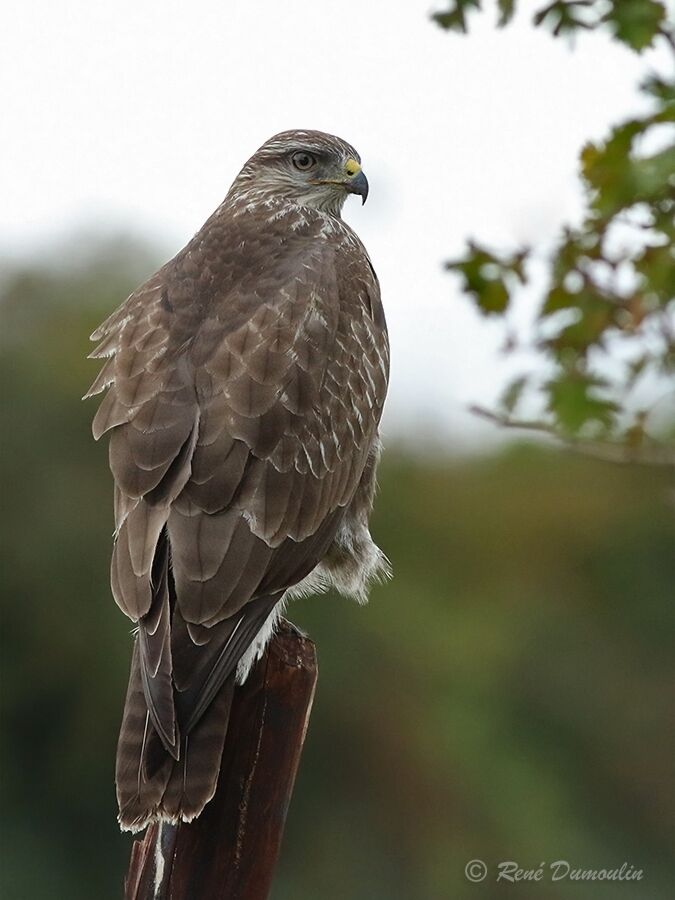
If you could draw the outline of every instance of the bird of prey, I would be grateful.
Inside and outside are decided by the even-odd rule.
[[[364,601],[370,580],[386,574],[388,563],[368,532],[379,450],[378,428],[387,389],[389,360],[388,340],[377,277],[362,243],[340,215],[349,193],[366,198],[369,188],[356,151],[342,139],[317,131],[293,130],[273,136],[245,164],[222,203],[185,248],[147,280],[91,335],[99,344],[90,356],[106,360],[87,397],[107,390],[92,424],[95,439],[109,433],[109,459],[114,481],[115,534],[110,583],[116,603],[137,626],[130,676],[117,752],[116,781],[120,825],[138,831],[152,821],[189,821],[199,814],[215,791],[233,691],[260,657],[289,596],[333,588]]]

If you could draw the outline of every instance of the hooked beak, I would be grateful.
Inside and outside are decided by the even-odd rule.
[[[362,205],[365,204],[369,190],[369,183],[363,171],[359,169],[359,171],[348,180],[345,185],[347,192],[357,194],[362,197]]]
[[[345,187],[348,192],[360,195],[362,198],[362,205],[365,204],[368,194],[369,187],[367,179],[361,168],[360,164],[353,157],[345,161],[344,170],[347,177],[345,181]]]
[[[351,158],[344,163],[343,176],[335,179],[317,180],[309,182],[315,184],[331,184],[338,185],[349,193],[357,194],[362,197],[362,204],[365,204],[369,190],[368,181],[359,164],[355,159]]]

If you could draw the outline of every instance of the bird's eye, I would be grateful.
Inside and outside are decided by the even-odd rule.
[[[292,162],[295,168],[299,170],[304,171],[311,169],[316,163],[316,158],[311,154],[305,151],[298,151],[292,155]]]

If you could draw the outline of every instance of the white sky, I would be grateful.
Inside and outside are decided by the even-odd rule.
[[[170,255],[179,249],[221,200],[242,163],[269,135],[291,127],[317,128],[338,134],[357,146],[372,188],[366,207],[350,200],[345,215],[367,245],[381,280],[392,341],[392,380],[385,429],[391,439],[432,425],[453,442],[495,438],[493,427],[480,424],[464,410],[468,402],[491,402],[510,370],[496,355],[502,329],[479,318],[441,267],[444,259],[457,254],[471,235],[503,247],[553,239],[561,222],[574,220],[581,208],[576,172],[578,151],[588,138],[601,138],[609,125],[643,107],[635,86],[650,67],[665,68],[666,57],[653,52],[637,57],[600,34],[579,39],[574,47],[530,26],[531,12],[545,2],[524,0],[518,21],[505,31],[495,30],[493,3],[465,38],[442,31],[429,21],[430,4],[422,0],[191,0],[115,0],[114,4],[81,0],[24,0],[5,8],[0,38],[1,152],[0,255],[27,255],[84,224],[89,229],[127,228],[161,242]]]

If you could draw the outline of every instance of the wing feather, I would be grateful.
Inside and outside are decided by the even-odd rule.
[[[205,229],[175,259],[156,274],[94,333],[100,343],[92,355],[107,359],[89,394],[108,389],[93,423],[96,438],[110,430],[110,464],[116,484],[116,539],[110,576],[115,600],[139,626],[139,676],[153,726],[167,750],[174,755],[234,673],[239,659],[282,594],[309,574],[328,551],[360,481],[376,436],[387,383],[388,349],[377,283],[364,250],[346,226],[339,232],[323,234],[322,221],[282,222],[275,228],[245,217]],[[245,257],[229,253],[227,248],[248,243],[252,249]],[[169,793],[180,790],[172,779]]]

